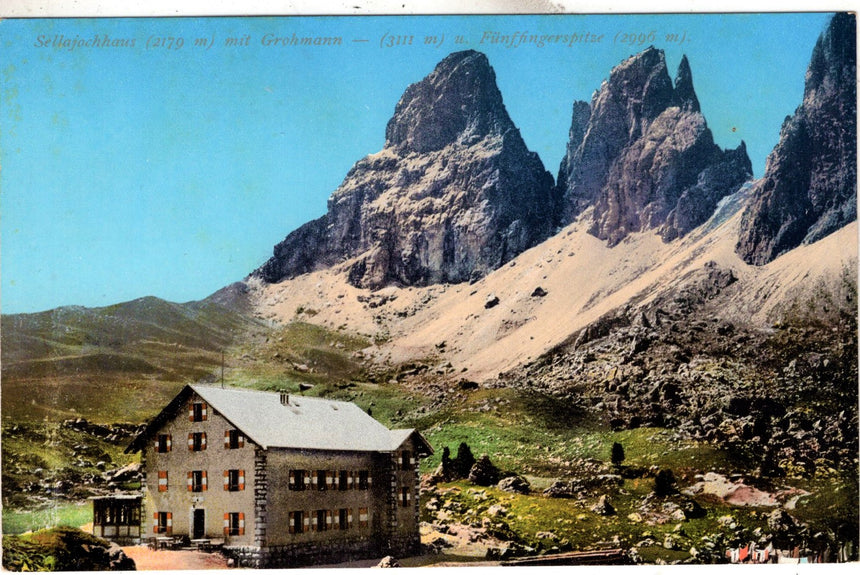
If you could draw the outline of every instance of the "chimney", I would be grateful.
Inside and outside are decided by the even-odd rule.
[[[283,405],[289,405],[289,396],[288,392],[284,389],[280,390],[280,403]]]

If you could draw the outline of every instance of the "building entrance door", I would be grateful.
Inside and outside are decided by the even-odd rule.
[[[201,539],[205,537],[205,510],[201,509],[193,509],[193,520],[192,539]]]

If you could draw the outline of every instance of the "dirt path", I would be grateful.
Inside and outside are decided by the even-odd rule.
[[[122,548],[125,553],[136,562],[136,570],[196,570],[223,569],[227,568],[226,558],[217,553],[206,553],[195,551],[173,551],[163,550],[155,551],[146,546],[130,546]]]

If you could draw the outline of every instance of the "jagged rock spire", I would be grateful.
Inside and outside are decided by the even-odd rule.
[[[583,128],[583,113],[574,116],[567,152],[561,165],[557,183],[565,222],[572,221],[588,207],[593,206],[591,233],[613,245],[630,233],[654,228],[667,241],[685,234],[708,218],[720,198],[735,191],[752,173],[744,145],[733,151],[724,151],[715,145],[700,108],[687,58],[682,58],[674,85],[669,76],[663,52],[653,46],[617,65],[592,99],[589,118]]]
[[[685,111],[700,112],[700,105],[693,86],[692,74],[688,60],[685,54],[681,60],[675,80],[675,103]]]
[[[794,114],[784,122],[778,143],[768,158],[764,177],[755,187],[749,204],[743,215],[736,251],[748,263],[761,265],[802,244],[816,241],[856,219],[856,161],[856,26],[854,14],[840,13],[835,15],[816,43],[807,73],[803,101]]]

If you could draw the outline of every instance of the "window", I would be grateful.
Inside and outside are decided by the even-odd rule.
[[[207,472],[196,470],[188,472],[187,481],[188,491],[197,492],[207,491],[208,486],[207,477]]]
[[[402,451],[401,454],[401,461],[400,463],[401,469],[410,469],[414,461],[412,460],[411,451]]]
[[[289,481],[288,488],[291,490],[304,490],[306,484],[309,480],[304,470],[289,470]]]
[[[351,523],[352,516],[348,508],[338,509],[338,520],[337,525],[338,529],[343,530],[347,530]]]
[[[288,514],[288,519],[289,533],[293,534],[304,533],[305,519],[303,511],[293,511]]]
[[[245,534],[245,520],[244,513],[240,512],[224,513],[224,536],[240,536]]]
[[[159,534],[172,535],[172,512],[154,512],[154,520],[153,533]]]
[[[169,434],[158,434],[155,444],[155,448],[156,452],[161,453],[166,453],[171,451],[172,446],[171,435]]]
[[[318,490],[323,491],[327,489],[327,481],[331,482],[331,476],[324,470],[317,470],[316,473],[315,479]]]
[[[329,510],[317,510],[315,514],[314,520],[313,527],[316,531],[326,531],[330,527],[332,519],[332,512]]]
[[[402,487],[401,490],[401,505],[404,507],[408,507],[411,501],[411,493],[409,487]]]
[[[370,482],[369,476],[369,472],[365,470],[361,470],[363,471],[359,471],[358,482],[358,489],[363,490],[368,490]]]
[[[367,527],[369,523],[368,507],[363,507],[359,509],[359,527]]]
[[[232,469],[224,471],[224,489],[228,491],[243,491],[245,487],[245,474],[244,470]]]
[[[195,422],[207,421],[207,407],[206,403],[202,402],[193,402],[190,407],[189,412],[189,417],[190,421]]]
[[[206,436],[205,432],[195,432],[193,433],[189,433],[188,438],[188,444],[189,450],[194,451],[201,451],[205,450],[207,445]]]
[[[166,492],[168,489],[168,470],[159,470],[157,474],[158,480],[158,492]]]
[[[349,484],[351,483],[350,479],[351,479],[349,472],[344,470],[339,471],[338,488],[341,492],[349,489]]]
[[[244,447],[244,435],[240,431],[233,429],[225,431],[224,441],[224,445],[225,449],[236,449]]]

